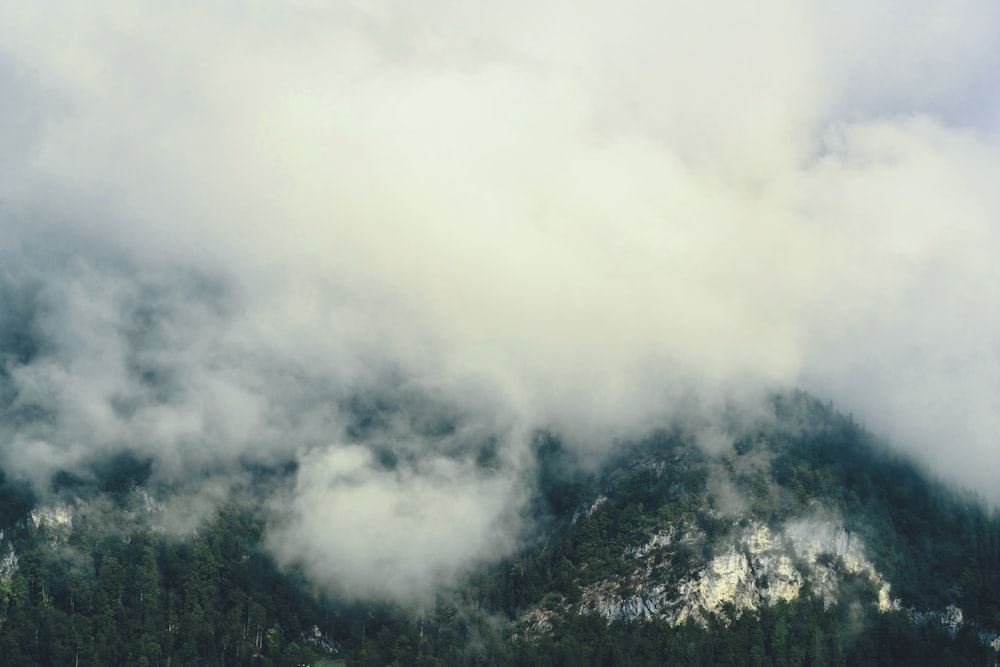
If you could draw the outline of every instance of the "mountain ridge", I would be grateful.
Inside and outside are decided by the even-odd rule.
[[[70,483],[52,504],[40,505],[10,493],[2,542],[0,646],[26,665],[80,660],[80,664],[313,664],[322,657],[343,656],[350,665],[551,664],[653,664],[669,659],[680,664],[986,664],[1000,653],[1000,518],[967,496],[942,487],[879,443],[852,420],[805,393],[773,396],[769,411],[742,422],[732,421],[705,448],[694,429],[677,426],[654,432],[642,440],[616,443],[600,466],[579,465],[572,450],[550,432],[535,435],[534,499],[525,507],[538,531],[519,553],[478,566],[427,604],[352,601],[316,587],[299,571],[278,568],[263,539],[270,519],[253,490],[278,489],[296,470],[285,466],[251,476],[249,486],[196,526],[167,528],[170,507],[143,485],[149,468],[127,457],[96,468],[92,479]],[[32,627],[46,637],[46,648],[30,637]]]

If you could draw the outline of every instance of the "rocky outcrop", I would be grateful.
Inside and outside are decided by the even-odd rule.
[[[12,576],[17,572],[18,566],[18,557],[12,544],[8,546],[6,553],[0,560],[0,582],[9,581]]]
[[[31,511],[30,515],[32,523],[36,528],[46,525],[53,528],[63,529],[67,531],[72,531],[73,523],[73,508],[65,504],[57,504],[52,506],[41,506],[37,507]]]
[[[859,537],[846,531],[837,519],[798,519],[773,530],[761,522],[751,522],[742,528],[736,528],[731,538],[722,542],[724,546],[703,566],[686,573],[670,572],[671,562],[664,554],[676,541],[671,531],[662,531],[652,535],[646,543],[628,549],[623,557],[635,560],[637,567],[628,577],[603,580],[584,589],[580,605],[580,611],[599,613],[609,619],[647,619],[658,616],[676,624],[690,618],[703,619],[707,613],[721,613],[728,605],[739,611],[757,608],[797,597],[806,583],[829,605],[836,600],[846,575],[865,576],[878,591],[878,607],[885,612],[898,607],[898,602],[891,598],[889,585],[866,556],[864,546]],[[681,541],[698,541],[686,535]]]

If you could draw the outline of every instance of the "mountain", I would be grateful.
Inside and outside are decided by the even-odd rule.
[[[893,454],[852,421],[806,394],[774,397],[771,414],[741,428],[728,446],[709,451],[695,445],[692,433],[662,432],[644,442],[622,446],[616,459],[598,473],[548,486],[550,502],[575,508],[561,515],[550,540],[509,571],[503,588],[524,592],[504,607],[521,622],[518,630],[526,645],[561,657],[562,664],[984,664],[994,664],[1000,644],[1000,521],[975,498],[944,489],[911,463]],[[585,618],[603,621],[578,632]],[[574,647],[564,639],[575,634],[582,639]]]
[[[269,496],[294,470],[280,466],[248,475],[244,487],[197,524],[178,526],[176,513],[148,487],[149,465],[123,454],[95,464],[86,474],[65,473],[57,480],[55,497],[40,503],[29,486],[6,477],[1,480],[3,533],[0,537],[0,653],[10,665],[286,665],[346,663],[352,665],[866,665],[994,665],[1000,652],[1000,516],[975,497],[945,488],[831,406],[799,392],[773,396],[758,414],[732,416],[711,427],[718,437],[704,438],[704,426],[677,426],[653,432],[642,440],[616,443],[598,463],[586,462],[554,433],[534,436],[533,497],[524,510],[528,530],[518,553],[482,565],[420,604],[342,600],[315,587],[303,573],[278,567],[264,545],[266,509],[253,499]]]

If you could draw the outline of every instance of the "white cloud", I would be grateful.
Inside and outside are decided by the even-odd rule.
[[[334,446],[304,456],[292,501],[281,503],[279,511],[285,514],[285,521],[276,521],[269,535],[270,545],[280,562],[301,564],[307,572],[327,584],[333,592],[350,596],[376,596],[417,601],[432,588],[451,581],[473,564],[487,561],[512,549],[516,511],[523,500],[520,489],[512,487],[509,477],[485,478],[474,468],[448,459],[429,457],[422,460],[417,469],[380,470],[369,449],[357,446]]]
[[[415,387],[467,405],[499,430],[553,425],[593,442],[661,419],[693,393],[707,399],[752,387],[801,384],[829,395],[958,483],[973,484],[996,501],[996,488],[984,471],[996,466],[998,352],[994,258],[998,246],[997,143],[1000,97],[991,82],[1000,58],[993,3],[794,3],[501,3],[303,2],[281,4],[172,3],[155,9],[107,0],[91,4],[0,4],[0,80],[18,93],[0,103],[0,147],[17,147],[1,165],[6,257],[39,265],[7,276],[33,275],[52,311],[38,323],[56,351],[14,373],[16,380],[59,414],[57,427],[20,434],[33,451],[63,451],[82,458],[93,447],[133,446],[156,455],[163,471],[303,452],[318,472],[336,466],[343,426],[336,402],[392,366]],[[452,520],[470,540],[459,548],[430,516],[473,494],[437,448],[453,445],[417,438],[435,455],[395,476],[363,462],[360,485],[342,489],[302,476],[287,534],[311,535],[311,527],[332,517],[349,533],[356,517],[337,509],[362,499],[401,536],[391,547],[419,555],[426,534],[454,548],[455,559],[435,552],[395,568],[419,579],[479,558],[503,511],[491,494]],[[164,284],[152,339],[135,339],[136,304]],[[423,497],[426,512],[394,522],[396,498]],[[352,570],[370,545],[360,542],[328,567]],[[136,380],[139,367],[161,373],[153,389]],[[512,464],[492,484],[510,484],[519,466]]]

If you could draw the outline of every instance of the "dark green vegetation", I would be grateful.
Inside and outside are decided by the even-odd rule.
[[[18,555],[17,571],[0,585],[0,654],[3,664],[16,665],[290,665],[309,664],[317,655],[305,642],[314,624],[329,624],[330,612],[307,594],[304,582],[278,572],[259,549],[260,527],[250,516],[232,507],[223,510],[195,536],[181,540],[134,526],[121,531],[106,522],[122,521],[122,507],[104,507],[102,511],[76,514],[74,530],[63,539],[60,528],[23,521],[5,534]]]
[[[558,620],[549,634],[533,639],[516,638],[488,643],[478,635],[483,625],[473,620],[447,614],[432,627],[426,624],[423,638],[414,622],[403,617],[381,619],[381,630],[348,660],[348,665],[493,665],[562,666],[646,665],[790,667],[799,665],[824,666],[946,666],[993,665],[994,656],[973,631],[965,630],[952,639],[941,627],[914,624],[904,612],[882,614],[843,603],[824,610],[822,604],[804,597],[791,603],[782,602],[758,612],[711,618],[706,626],[689,622],[673,628],[661,621],[608,623],[598,615],[567,615]]]
[[[183,538],[152,530],[136,505],[149,469],[145,462],[122,456],[97,465],[79,479],[68,476],[58,482],[69,490],[91,489],[95,499],[75,512],[73,531],[33,523],[27,516],[35,499],[24,485],[0,477],[0,520],[19,561],[15,572],[0,584],[0,663],[15,665],[581,665],[993,665],[997,655],[983,640],[1000,627],[1000,517],[972,498],[940,488],[915,467],[882,448],[856,423],[802,393],[774,398],[769,416],[729,428],[735,444],[727,451],[710,454],[692,444],[693,434],[681,428],[655,433],[643,442],[619,445],[599,471],[584,471],[555,436],[537,437],[537,494],[527,510],[539,534],[519,555],[479,570],[420,609],[340,602],[319,596],[295,573],[279,572],[262,548],[259,517],[235,505],[224,508],[195,534]],[[870,582],[856,576],[829,607],[807,589],[798,599],[753,611],[725,610],[704,622],[613,621],[578,611],[587,586],[629,573],[628,550],[666,527],[696,531],[703,539],[669,545],[658,556],[666,586],[677,588],[685,575],[701,568],[739,527],[752,520],[773,525],[818,511],[835,513],[865,541],[869,556],[891,584],[903,610],[879,614]],[[950,604],[962,608],[966,622],[953,633],[936,621],[915,622],[905,609],[942,610]],[[740,500],[740,509],[727,508],[717,480],[724,479]]]
[[[795,511],[815,499],[841,512],[848,521],[848,527],[862,536],[876,564],[893,584],[893,591],[907,607],[938,609],[953,603],[989,627],[1000,630],[1000,512],[986,510],[985,502],[972,496],[943,489],[911,463],[882,449],[852,421],[805,395],[799,394],[775,400],[779,427],[773,429],[774,439],[768,446],[775,454],[772,466],[774,480],[784,492],[785,509],[755,502],[754,511],[777,513]],[[789,428],[792,416],[809,427]]]
[[[738,431],[732,451],[710,455],[691,445],[692,436],[681,429],[658,433],[643,443],[623,445],[599,473],[578,472],[556,438],[539,438],[539,494],[533,512],[548,517],[547,539],[506,564],[471,577],[451,606],[419,626],[407,613],[381,619],[385,627],[355,655],[353,665],[402,664],[529,665],[993,665],[997,654],[983,642],[1000,627],[1000,516],[975,499],[943,489],[914,466],[883,448],[852,420],[802,393],[774,398],[773,415]],[[828,607],[807,591],[800,598],[760,610],[709,615],[707,625],[689,622],[673,627],[662,621],[606,621],[601,615],[575,613],[584,586],[609,578],[625,577],[634,566],[623,554],[663,526],[690,526],[706,538],[693,544],[680,543],[662,550],[668,586],[705,564],[736,527],[755,519],[772,525],[822,510],[842,515],[850,531],[861,534],[879,571],[885,573],[904,609],[880,614],[870,582],[857,576],[838,602]],[[953,634],[939,622],[915,623],[906,609],[942,610],[950,604],[963,608],[966,623]],[[730,480],[746,502],[738,517],[726,517],[709,477],[716,475]],[[471,608],[494,610],[506,622],[502,643],[488,633],[489,617]],[[551,630],[532,627],[539,609],[549,620]],[[598,495],[607,499],[587,513]]]

